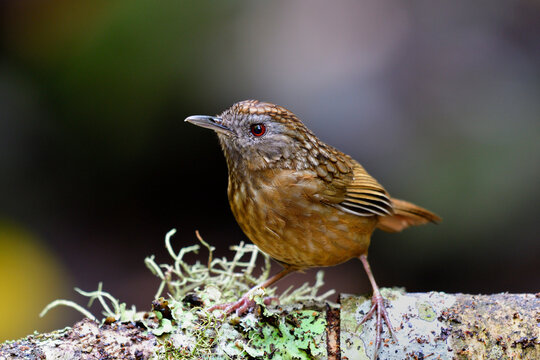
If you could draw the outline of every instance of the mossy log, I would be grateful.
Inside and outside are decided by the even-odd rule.
[[[374,327],[372,319],[360,327],[358,322],[370,307],[369,298],[342,294],[338,308],[316,303],[269,307],[241,319],[230,318],[221,324],[221,329],[216,329],[215,324],[201,330],[201,324],[192,319],[183,326],[173,327],[171,333],[158,337],[144,327],[132,323],[124,324],[117,322],[100,324],[86,319],[69,328],[46,334],[32,335],[20,340],[0,344],[0,359],[179,359],[202,358],[196,347],[207,346],[208,358],[293,359],[372,359]],[[403,293],[397,290],[383,289],[383,295],[388,301],[388,311],[396,332],[396,341],[392,340],[385,327],[379,359],[540,359],[540,294],[522,294],[469,295],[437,293]]]

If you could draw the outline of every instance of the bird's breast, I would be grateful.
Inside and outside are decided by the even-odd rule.
[[[267,170],[252,174],[244,174],[240,176],[230,176],[228,194],[232,211],[241,228],[251,241],[267,254],[279,261],[300,268],[318,266],[328,266],[337,264],[367,252],[371,234],[374,230],[377,222],[377,217],[361,217],[346,213],[332,206],[320,202],[317,198],[317,194],[324,190],[325,182],[319,178],[314,171],[274,170]]]

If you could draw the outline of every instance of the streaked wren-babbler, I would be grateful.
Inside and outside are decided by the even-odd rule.
[[[380,344],[383,321],[393,333],[381,294],[372,274],[367,258],[371,235],[376,228],[390,232],[398,232],[410,226],[441,221],[438,216],[427,210],[408,202],[390,197],[386,190],[354,159],[320,140],[290,111],[280,106],[254,100],[247,100],[235,104],[218,116],[191,116],[184,120],[216,132],[227,162],[229,175],[228,196],[232,211],[242,230],[255,245],[284,266],[282,271],[257,287],[266,287],[294,271],[315,267],[336,265],[353,258],[360,258],[373,289],[372,306],[361,323],[376,315],[375,357]],[[237,303],[214,306],[228,313],[235,311],[243,313],[252,305],[247,293]]]

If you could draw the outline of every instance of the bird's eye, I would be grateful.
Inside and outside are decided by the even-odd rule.
[[[260,137],[264,135],[266,131],[266,128],[264,124],[259,124],[261,123],[257,124],[251,125],[251,133],[256,137]]]

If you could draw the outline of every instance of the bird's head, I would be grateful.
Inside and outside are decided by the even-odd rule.
[[[230,169],[260,170],[267,168],[283,168],[300,169],[305,168],[308,155],[316,145],[317,139],[293,113],[280,106],[255,100],[246,100],[235,104],[217,116],[190,116],[184,120],[195,125],[214,130],[218,136]]]

